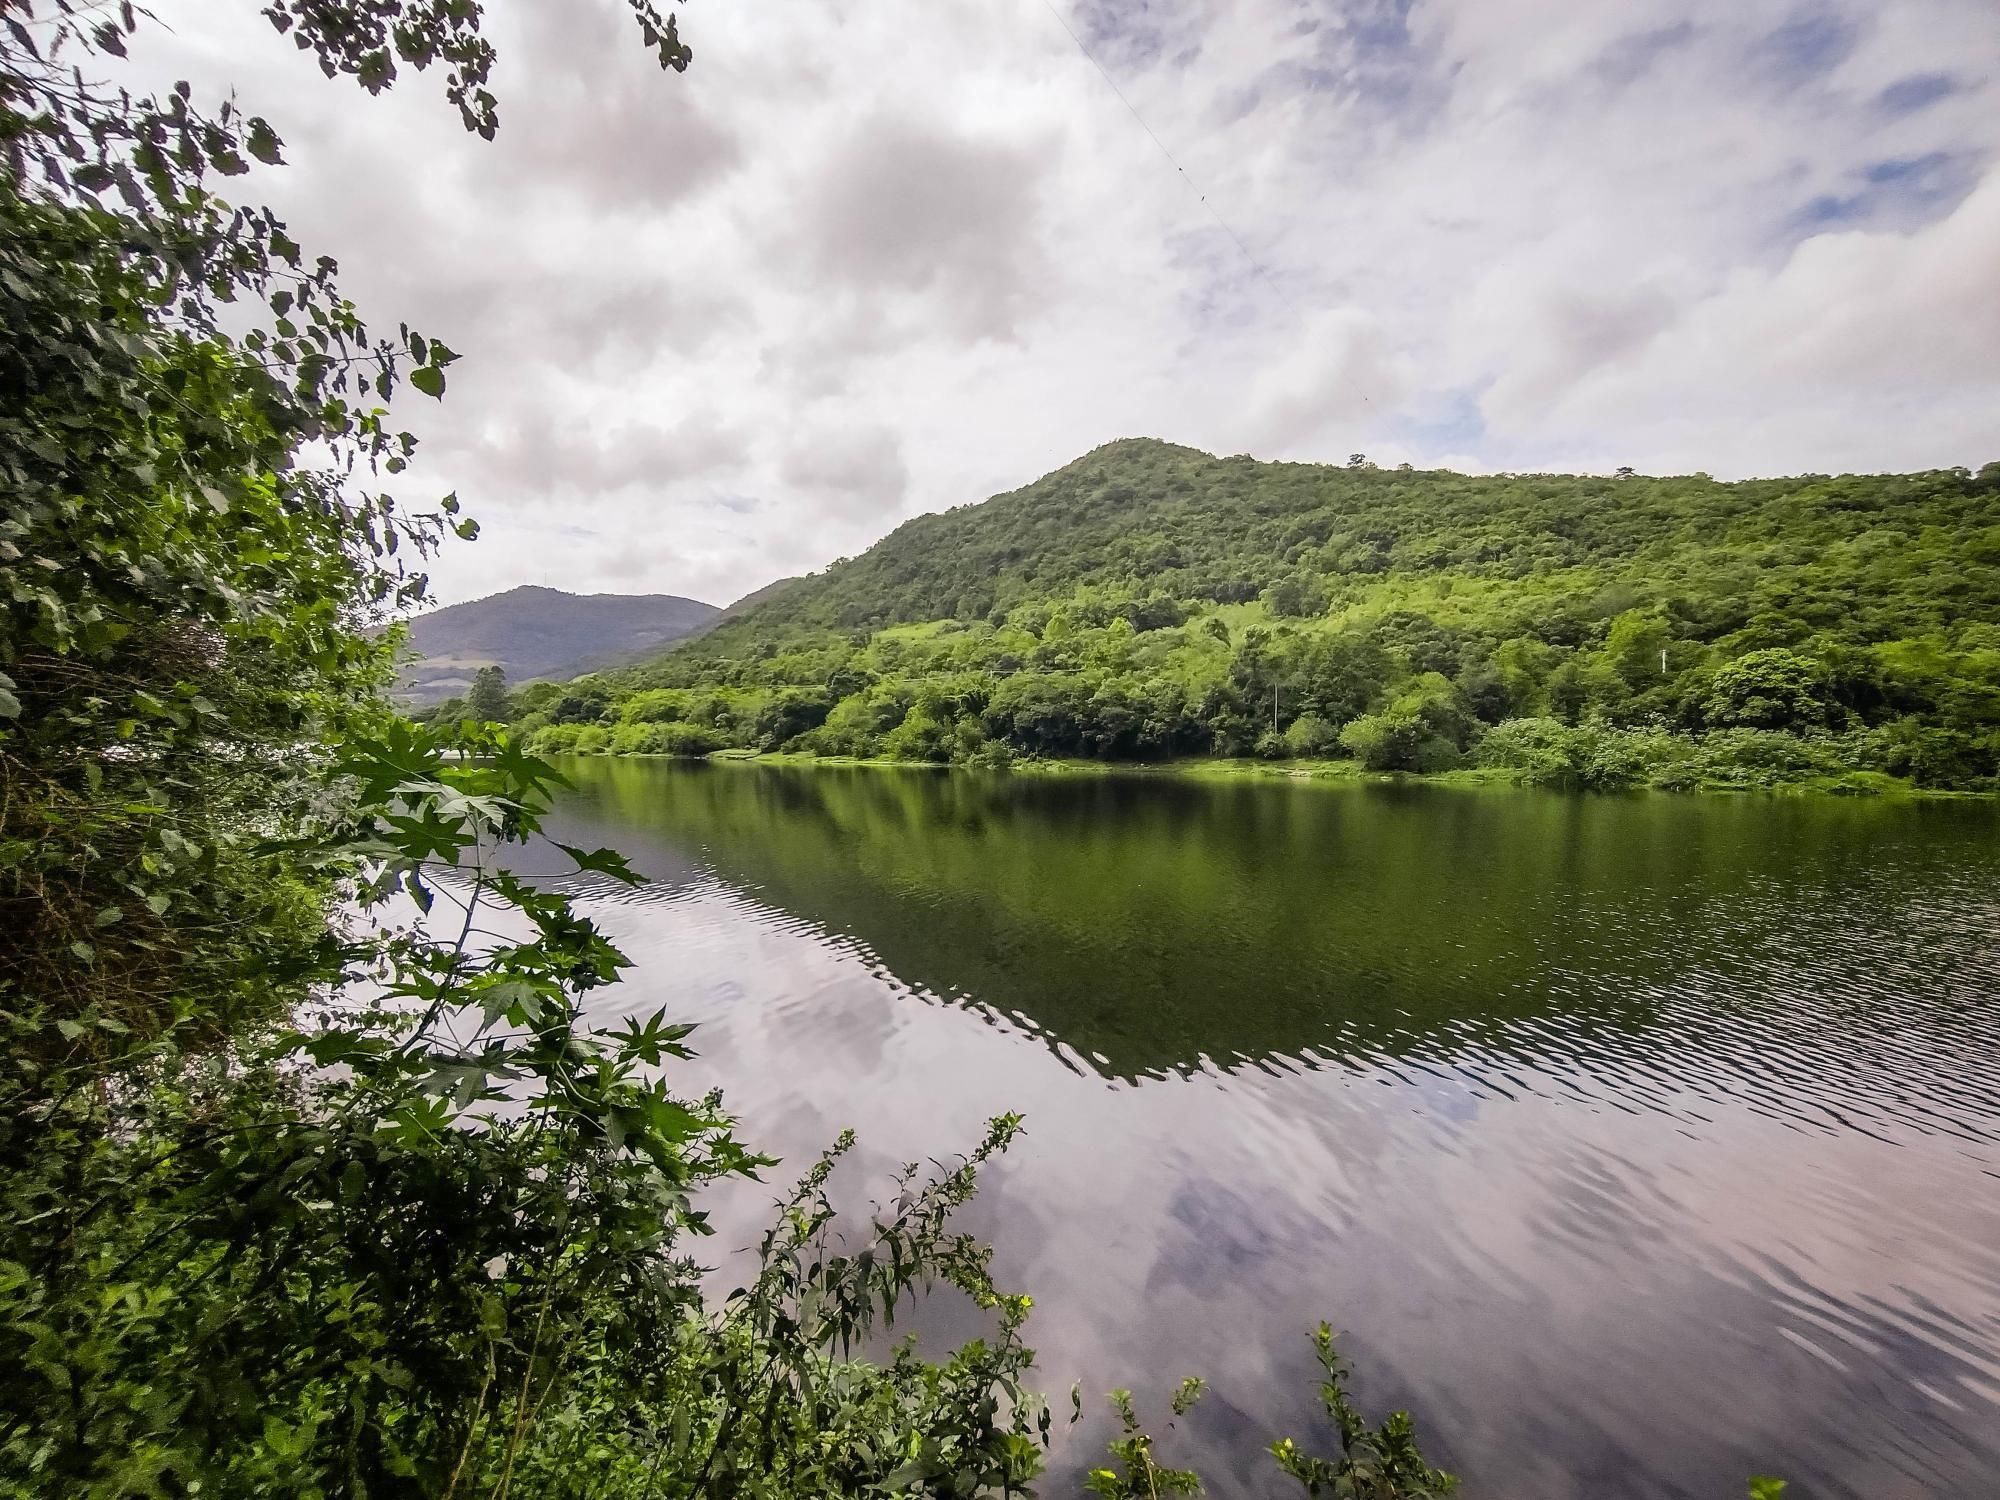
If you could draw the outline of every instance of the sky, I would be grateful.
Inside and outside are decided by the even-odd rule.
[[[2000,12],[1983,0],[886,0],[689,0],[673,7],[694,57],[686,74],[662,73],[620,0],[487,0],[502,128],[491,144],[464,133],[436,75],[409,74],[379,99],[320,74],[244,0],[155,0],[160,21],[134,63],[270,117],[289,163],[231,185],[278,208],[308,251],[337,256],[347,291],[383,329],[403,320],[461,352],[444,402],[400,397],[396,414],[423,439],[405,495],[459,494],[485,533],[436,560],[435,591],[447,604],[530,582],[583,592],[676,592],[718,603],[864,549],[904,519],[1008,491],[1117,437],[1155,436],[1222,454],[1490,471],[1709,472],[1719,477],[1979,465],[2000,458]]]

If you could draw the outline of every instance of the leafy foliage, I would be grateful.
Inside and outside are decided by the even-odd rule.
[[[424,575],[410,568],[450,526],[471,534],[449,497],[431,514],[409,515],[367,484],[405,467],[416,440],[390,426],[381,407],[411,369],[441,370],[455,356],[407,329],[393,342],[374,338],[336,287],[332,261],[309,261],[268,211],[235,209],[214,194],[214,180],[280,156],[270,125],[226,105],[207,116],[182,84],[162,99],[109,94],[58,61],[64,52],[120,54],[137,18],[129,5],[113,20],[59,6],[54,21],[10,18],[0,41],[0,131],[11,151],[0,177],[0,589],[5,591],[0,712],[0,980],[143,1029],[163,1025],[180,993],[198,990],[216,1015],[258,998],[225,934],[247,928],[310,930],[314,895],[251,846],[310,802],[322,744],[374,710],[388,650],[366,630],[423,593]],[[269,321],[232,336],[244,301],[260,302]]]
[[[321,945],[313,975],[328,997],[300,1026],[243,1027],[219,1055],[172,1030],[104,1056],[86,1044],[106,1016],[53,1025],[66,1048],[41,1046],[48,1017],[25,1005],[5,1012],[14,1044],[0,1086],[0,1157],[10,1194],[0,1239],[0,1488],[114,1496],[162,1488],[243,1493],[636,1493],[653,1473],[712,1493],[853,1493],[956,1476],[961,1491],[1015,1487],[1037,1467],[1019,1331],[1029,1303],[991,1288],[983,1248],[948,1229],[979,1168],[1019,1127],[1002,1118],[971,1158],[924,1184],[911,1168],[856,1250],[835,1245],[825,1158],[785,1202],[750,1283],[711,1307],[680,1241],[707,1228],[693,1195],[705,1183],[768,1166],[737,1143],[716,1098],[677,1099],[663,1079],[689,1031],[657,1015],[609,1030],[585,1024],[586,996],[616,979],[625,959],[563,897],[535,888],[496,857],[534,838],[551,768],[471,726],[446,736],[393,724],[348,746],[335,769],[350,802],[330,825],[286,842],[292,853],[348,871],[363,911],[451,911],[444,924],[378,922]],[[997,1333],[932,1366],[905,1344],[885,1367],[842,1357],[881,1317],[937,1279],[961,1288],[997,1317]],[[564,849],[576,869],[625,883],[637,879],[614,854]],[[494,933],[501,912],[525,933]]]
[[[1418,1450],[1407,1413],[1394,1413],[1378,1428],[1371,1429],[1347,1396],[1343,1383],[1348,1370],[1335,1351],[1331,1326],[1321,1323],[1314,1334],[1315,1352],[1326,1376],[1320,1387],[1322,1402],[1339,1435],[1341,1450],[1338,1459],[1324,1459],[1301,1452],[1291,1439],[1279,1440],[1271,1450],[1281,1469],[1304,1486],[1308,1494],[1350,1497],[1354,1500],[1438,1500],[1456,1490],[1455,1477],[1428,1467]]]
[[[1109,1393],[1109,1400],[1120,1423],[1121,1435],[1109,1444],[1111,1457],[1125,1469],[1099,1468],[1088,1472],[1084,1488],[1109,1500],[1134,1500],[1142,1495],[1151,1500],[1160,1495],[1200,1495],[1200,1476],[1193,1471],[1160,1466],[1153,1456],[1155,1441],[1140,1425],[1129,1390],[1119,1389]],[[1183,1381],[1171,1403],[1174,1418],[1182,1417],[1196,1404],[1203,1392],[1203,1381],[1192,1377]]]
[[[1513,740],[1481,752],[1494,727],[1531,719],[1594,735],[1618,770],[1555,777],[1569,784],[1762,785],[1837,777],[1867,788],[1901,777],[1928,787],[1992,788],[2000,764],[2000,463],[1979,470],[1718,483],[1705,477],[1485,476],[1254,462],[1137,440],[1111,444],[1015,493],[905,524],[861,557],[835,565],[650,664],[569,684],[564,715],[524,704],[516,721],[548,751],[618,749],[615,726],[636,720],[693,722],[729,747],[968,762],[988,754],[1147,759],[1197,755],[1303,757],[1347,753],[1375,770],[1435,771],[1468,761],[1514,768]],[[1737,753],[1749,731],[1782,735],[1792,764]],[[566,725],[604,725],[602,742]]]

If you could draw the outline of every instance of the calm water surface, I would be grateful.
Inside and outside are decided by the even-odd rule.
[[[1277,1434],[1319,1439],[1308,1329],[1332,1321],[1370,1408],[1410,1407],[1431,1457],[1462,1474],[1468,1497],[1739,1496],[1750,1472],[1784,1473],[1800,1498],[2000,1495],[2000,818],[1986,805],[1561,796],[1443,789],[1019,777],[592,761],[552,822],[559,839],[617,846],[655,880],[639,891],[583,895],[639,964],[614,1001],[702,1022],[693,1086],[721,1081],[748,1137],[797,1168],[847,1124],[862,1134],[849,1189],[860,1202],[893,1163],[969,1145],[990,1113],[1021,1110],[1029,1133],[987,1182],[969,1224],[994,1242],[1001,1283],[1033,1291],[1044,1387],[1131,1385],[1156,1416],[1177,1377],[1199,1372],[1214,1388],[1168,1449],[1205,1467],[1213,1495],[1283,1494],[1260,1448]],[[1057,1458],[1072,1469],[1103,1436],[1093,1422]],[[748,1240],[753,1201],[725,1216],[724,1242]]]

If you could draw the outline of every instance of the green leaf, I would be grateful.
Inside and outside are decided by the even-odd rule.
[[[410,382],[416,389],[434,398],[441,398],[445,387],[445,378],[442,370],[435,366],[428,365],[415,368],[409,375]]]
[[[574,861],[579,871],[606,874],[627,885],[644,884],[644,877],[631,869],[624,856],[609,848],[588,849],[552,841],[564,853]]]
[[[261,118],[253,118],[249,125],[246,144],[252,155],[266,164],[278,164],[282,163],[281,150],[282,142],[266,121]]]

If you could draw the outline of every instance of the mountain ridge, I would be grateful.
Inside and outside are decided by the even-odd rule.
[[[724,611],[705,602],[675,595],[578,594],[541,585],[527,584],[436,610],[408,621],[406,640],[415,657],[403,666],[397,693],[412,703],[431,703],[466,690],[479,667],[498,664],[515,684],[538,678],[574,676],[595,661],[626,661],[682,639],[721,618]]]

